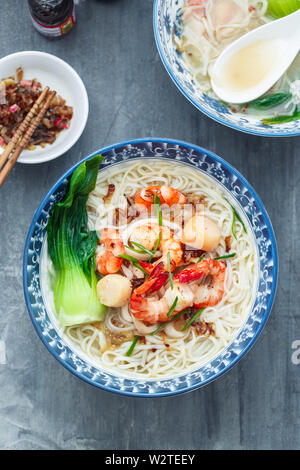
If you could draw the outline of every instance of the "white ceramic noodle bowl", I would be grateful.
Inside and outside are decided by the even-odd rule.
[[[285,72],[295,58],[300,48],[300,8],[299,10],[285,17],[262,26],[246,34],[227,47],[218,58],[212,70],[212,86],[214,91],[222,100],[232,103],[241,103],[248,102],[257,98],[263,94],[273,86]],[[222,75],[222,71],[226,67],[226,63],[242,50],[256,43],[264,42],[266,43],[271,40],[274,41],[274,46],[277,45],[276,53],[277,59],[265,76],[255,84],[247,89],[235,89],[226,85],[224,81],[217,79]]]

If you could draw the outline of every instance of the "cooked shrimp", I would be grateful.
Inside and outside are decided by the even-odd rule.
[[[155,266],[151,265],[152,269],[149,275],[143,284],[136,288],[134,291],[137,295],[144,294],[142,295],[158,292],[164,284],[168,277],[168,272],[165,270],[162,262]],[[141,261],[139,265],[144,266]]]
[[[178,273],[173,279],[173,290],[170,286],[159,300],[157,295],[150,297],[149,296],[160,289],[167,279],[167,273],[161,273],[159,264],[152,272],[143,285],[134,290],[130,303],[130,310],[133,316],[146,323],[165,322],[181,311],[192,306],[198,309],[208,306],[214,306],[222,299],[224,292],[224,286],[226,267],[223,262],[209,258]],[[176,297],[177,297],[176,307],[169,319],[168,313]],[[209,278],[209,284],[197,284],[195,281],[203,280]]]
[[[123,259],[118,257],[118,255],[125,254],[125,248],[118,231],[114,229],[105,228],[102,232],[100,237],[99,244],[102,248],[102,252],[97,257],[97,269],[101,274],[105,275],[109,274],[113,274],[119,271],[123,263]]]
[[[211,19],[214,27],[217,29],[221,28],[225,26],[229,27],[231,25],[235,25],[242,22],[244,15],[243,11],[243,7],[237,4],[236,0],[214,0],[214,7],[211,12]]]
[[[158,300],[154,298],[150,300],[145,296],[158,292],[168,278],[168,253],[170,257],[170,268],[172,272],[182,261],[183,253],[181,241],[175,240],[173,232],[167,227],[160,226],[156,223],[148,223],[138,228],[138,241],[151,241],[151,245],[147,244],[147,249],[153,249],[155,242],[158,238],[161,231],[161,239],[158,248],[162,255],[153,265],[139,260],[140,265],[146,270],[149,275],[143,284],[135,289],[131,297],[130,308],[133,315],[140,320],[150,323],[161,322],[166,318],[170,307],[167,300],[170,297],[166,296]],[[131,240],[134,241],[134,234],[131,234]]]
[[[150,209],[154,202],[154,197],[156,193],[160,200],[161,204],[166,204],[170,206],[177,204],[185,204],[187,198],[183,194],[174,188],[167,186],[149,186],[138,191],[135,196],[135,203],[143,205]]]
[[[189,19],[191,18],[195,18],[196,20],[200,20],[205,16],[205,8],[207,1],[208,0],[188,0],[188,7],[192,7],[192,9],[187,9],[184,13],[184,17],[185,21],[191,20]],[[198,25],[198,28],[201,27],[201,23],[198,22],[200,21],[197,21]]]
[[[209,280],[208,284],[204,283],[195,286],[191,286],[194,291],[193,306],[199,309],[208,306],[213,306],[220,302],[224,294],[224,286],[226,270],[226,266],[224,262],[208,258],[190,267],[183,270],[174,277],[174,282],[178,281],[181,284],[191,283],[194,281],[203,280],[208,278]]]
[[[139,288],[134,291],[131,297],[130,310],[134,317],[146,323],[166,322],[176,314],[185,309],[192,304],[194,295],[192,290],[189,286],[177,284],[172,290],[170,286],[159,300],[157,295],[153,297],[149,297],[142,295],[138,292]],[[168,319],[168,315],[170,308],[177,296],[177,301],[176,308]]]
[[[172,231],[167,227],[162,227],[158,226],[162,233],[161,240],[159,245],[159,249],[163,256],[155,263],[154,262],[154,266],[158,265],[161,261],[163,264],[164,270],[168,270],[168,252],[170,255],[170,267],[172,272],[181,262],[183,257],[183,253],[182,244],[179,240],[175,239]]]
[[[158,322],[163,322],[167,317],[169,309],[168,304],[164,296],[159,301],[152,298],[148,298],[133,292],[130,303],[130,310],[132,315],[139,320],[150,324]]]
[[[236,0],[213,0],[213,8],[210,8],[210,16],[212,20],[213,24],[215,28],[219,28],[223,26],[240,23],[242,20],[243,7],[237,4]],[[196,18],[201,19],[205,16],[208,0],[188,0],[188,6],[192,7],[192,13]]]
[[[207,4],[207,0],[188,0],[188,6],[196,6],[200,8],[198,9],[204,10],[205,4],[206,2]]]
[[[147,323],[163,322],[168,320],[168,313],[176,297],[177,297],[176,309],[172,314],[172,316],[193,304],[194,293],[192,289],[186,285],[178,283],[174,284],[173,289],[171,287],[167,288],[164,294],[161,298],[158,298],[158,292],[165,283],[168,277],[168,273],[164,269],[163,261],[158,263],[154,268],[149,276],[143,284],[135,289],[131,297],[130,304],[130,310],[132,315],[136,318]],[[154,297],[149,298],[150,294],[155,294]]]
[[[174,238],[174,234],[167,226],[161,226],[157,223],[149,222],[138,227],[133,231],[130,237],[130,241],[134,241],[139,243],[149,250],[153,250],[156,242],[159,237],[159,233],[161,232],[161,238],[158,249],[161,253],[162,257],[152,265],[153,267],[157,266],[163,260],[163,264],[164,270],[168,270],[168,253],[170,253],[170,266],[172,271],[182,262],[183,254],[182,243]]]
[[[131,233],[128,241],[131,242],[133,241],[142,244],[146,249],[152,251],[159,236],[160,226],[155,222],[150,222],[150,221],[137,226],[133,229]]]
[[[217,40],[225,34],[226,37],[226,30],[231,26],[235,27],[236,25],[244,23],[245,13],[245,7],[234,0],[214,0],[209,3],[208,0],[189,0],[184,12],[184,22],[193,34],[195,39],[203,37],[207,39],[208,32],[205,25],[208,16],[210,18],[210,22]],[[189,44],[185,50],[185,52],[192,54],[197,61],[198,64],[201,59],[201,55],[195,46]]]
[[[159,300],[146,298],[146,294],[150,295],[151,293],[156,292],[162,287],[168,277],[168,273],[162,271],[163,262],[161,263],[151,270],[152,271],[144,283],[133,291],[130,301],[130,312],[135,318],[148,323],[154,323],[168,311],[168,305],[165,297]]]

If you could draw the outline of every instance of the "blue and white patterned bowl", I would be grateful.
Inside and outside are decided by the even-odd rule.
[[[176,18],[178,11],[186,2],[186,0],[154,0],[154,16],[153,18],[155,39],[160,56],[165,67],[170,76],[176,85],[186,98],[197,108],[205,114],[220,123],[240,131],[262,136],[277,137],[294,136],[300,134],[300,120],[284,124],[268,126],[264,125],[257,116],[239,113],[233,113],[225,106],[218,101],[201,92],[197,84],[193,79],[189,70],[180,53],[177,51],[172,38],[172,34],[179,35],[180,33],[176,25],[178,21]]]
[[[164,158],[174,163],[181,162],[200,170],[221,184],[224,189],[228,191],[240,206],[240,210],[249,221],[257,247],[258,259],[258,277],[256,298],[251,312],[246,322],[232,343],[214,359],[195,370],[187,372],[173,378],[154,380],[135,379],[118,376],[114,373],[107,372],[90,364],[76,352],[72,351],[54,327],[47,312],[41,292],[40,275],[40,259],[42,246],[46,233],[46,227],[51,207],[64,196],[68,181],[75,168],[82,162],[78,163],[65,173],[49,191],[38,208],[31,223],[25,244],[23,266],[23,283],[26,302],[32,322],[43,343],[54,357],[71,372],[88,383],[108,391],[131,396],[153,397],[173,395],[193,390],[207,384],[223,374],[239,361],[252,345],[259,335],[270,313],[276,290],[278,265],[276,241],[270,220],[262,203],[250,184],[229,164],[209,151],[191,144],[168,139],[155,139],[151,138],[134,140],[117,144],[100,150],[89,156],[85,160],[99,153],[104,154],[105,159],[101,165],[101,169],[115,163],[137,159]]]

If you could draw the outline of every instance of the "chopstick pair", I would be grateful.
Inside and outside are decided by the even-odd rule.
[[[24,148],[26,148],[29,140],[44,116],[51,102],[56,95],[56,91],[50,91],[48,86],[45,88],[28,113],[9,142],[0,156],[0,189],[11,171]]]

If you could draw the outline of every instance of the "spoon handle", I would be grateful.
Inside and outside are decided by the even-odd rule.
[[[288,35],[292,35],[298,37],[299,37],[300,29],[300,9],[295,12],[283,18],[283,20],[286,20],[284,25],[284,22],[283,25],[282,25]],[[300,48],[300,43],[299,46]]]

